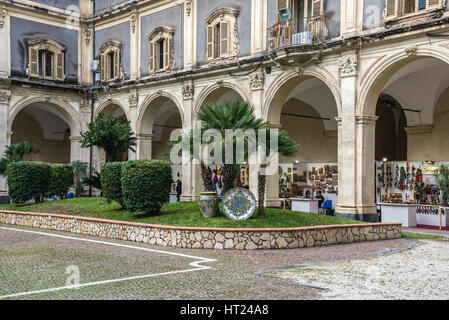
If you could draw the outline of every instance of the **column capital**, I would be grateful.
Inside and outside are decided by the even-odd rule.
[[[139,133],[137,133],[136,136],[137,139],[144,140],[152,140],[153,134]]]
[[[432,125],[426,125],[422,126],[418,126],[410,127],[406,127],[405,130],[406,131],[408,135],[414,134],[431,133],[432,133],[434,126]]]
[[[366,115],[362,116],[357,116],[356,118],[357,124],[362,125],[375,125],[377,121],[379,118],[378,116],[370,115]]]
[[[71,142],[79,142],[81,140],[81,136],[70,136],[69,139]]]
[[[342,117],[335,117],[333,118],[337,121],[337,125],[340,127],[342,124]]]
[[[194,96],[194,87],[193,83],[185,83],[182,88],[182,92],[184,100],[193,100]]]
[[[267,125],[268,128],[273,129],[282,129],[282,125],[281,124],[277,124],[269,123]]]

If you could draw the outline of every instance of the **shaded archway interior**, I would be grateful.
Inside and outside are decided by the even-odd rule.
[[[405,64],[401,62],[401,68],[393,67],[388,78],[379,79],[385,83],[377,100],[376,113],[379,117],[376,127],[376,160],[405,161],[449,161],[449,142],[447,138],[449,134],[449,65],[436,58],[425,57],[418,59],[411,59]]]
[[[70,139],[71,133],[70,121],[65,113],[56,106],[41,102],[43,103],[33,103],[20,110],[14,119],[12,125],[12,129],[11,144],[20,143],[26,141],[30,142],[33,146],[33,152],[25,157],[25,160],[32,161],[39,161],[53,163],[70,163],[70,154],[71,148]]]

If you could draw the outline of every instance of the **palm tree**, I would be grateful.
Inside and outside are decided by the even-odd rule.
[[[8,167],[10,163],[14,162],[23,161],[25,156],[33,151],[33,146],[29,142],[25,141],[24,142],[15,144],[6,147],[6,151],[5,149],[4,155],[0,160],[0,175],[5,176]]]
[[[277,152],[281,155],[288,157],[293,155],[297,153],[298,148],[298,144],[296,142],[289,138],[286,131],[278,131],[278,148]],[[266,180],[266,175],[262,174],[259,169],[258,175],[258,212],[260,215],[264,215],[265,202]],[[266,156],[269,157],[276,150],[271,150],[270,139],[271,129],[266,129]],[[264,169],[268,166],[265,164],[261,164],[260,169]]]
[[[219,131],[223,140],[223,148],[226,136],[226,130],[240,130],[244,131],[249,130],[253,130],[256,132],[266,126],[266,123],[261,119],[256,118],[254,114],[254,107],[247,102],[240,100],[235,100],[235,101],[218,105],[214,104],[203,109],[198,115],[198,119],[203,121],[202,130],[214,129]],[[223,193],[225,193],[234,187],[236,174],[236,154],[234,154],[233,164],[225,164],[225,154],[224,149],[223,150]],[[239,138],[240,137],[234,137],[233,145],[235,146]],[[248,144],[246,140],[244,144]],[[247,158],[247,154],[244,156]]]

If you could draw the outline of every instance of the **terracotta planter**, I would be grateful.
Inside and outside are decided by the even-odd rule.
[[[218,215],[219,211],[219,200],[217,196],[217,192],[202,192],[200,196],[199,203],[200,209],[202,213],[205,218],[212,218]]]

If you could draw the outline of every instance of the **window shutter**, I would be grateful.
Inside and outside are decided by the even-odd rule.
[[[154,72],[155,68],[155,43],[152,41],[150,41],[149,54],[149,72]]]
[[[63,81],[65,79],[64,70],[64,55],[63,53],[59,53],[57,54],[56,55],[56,79],[59,80]]]
[[[38,76],[38,50],[32,47],[29,47],[29,76],[36,77]]]
[[[117,79],[121,77],[120,72],[120,49],[115,49],[114,52],[114,79]]]
[[[169,38],[165,38],[164,45],[164,68],[168,68],[170,64],[170,60],[169,62],[170,56],[170,40]]]
[[[161,59],[160,52],[160,42],[158,41],[156,42],[155,43],[155,65],[154,70],[157,71],[160,69],[160,57]]]
[[[444,0],[427,0],[427,8],[428,10],[435,9],[442,9],[444,5]]]
[[[229,54],[229,23],[227,22],[220,22],[220,56],[225,56]]]
[[[312,18],[318,18],[322,16],[323,14],[324,9],[323,6],[323,1],[321,0],[312,0]]]
[[[398,0],[386,0],[385,16],[385,20],[387,21],[398,17]]]
[[[212,25],[208,25],[207,34],[207,57],[208,59],[212,59],[214,56],[214,28]]]
[[[277,0],[278,11],[280,9],[288,8],[291,9],[290,2],[290,0]]]
[[[106,80],[106,76],[107,68],[106,69],[107,61],[106,56],[105,54],[101,54],[100,62],[101,70],[100,75],[101,73],[101,81],[105,81]]]

